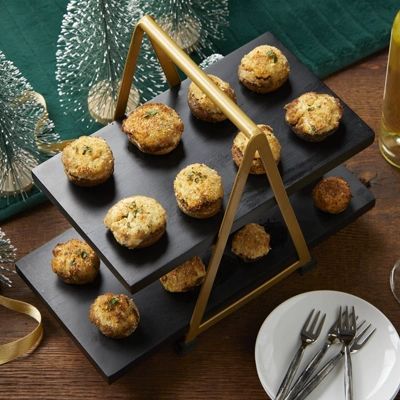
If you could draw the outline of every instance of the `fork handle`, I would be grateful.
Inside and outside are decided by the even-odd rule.
[[[348,400],[353,400],[353,395],[352,374],[352,366],[350,352],[349,346],[345,345],[345,380],[344,384],[345,390],[345,399]]]
[[[292,400],[301,390],[309,380],[312,375],[318,366],[324,356],[331,345],[331,342],[325,342],[323,346],[312,359],[309,363],[304,369],[284,399],[285,400]]]
[[[297,351],[289,366],[289,367],[283,380],[276,396],[274,400],[283,400],[288,392],[290,388],[292,382],[299,366],[305,349],[305,346],[302,344]]]
[[[292,400],[303,400],[308,397],[311,392],[322,382],[325,378],[335,367],[343,356],[343,352],[339,352],[339,353],[327,362],[300,391],[295,396]]]

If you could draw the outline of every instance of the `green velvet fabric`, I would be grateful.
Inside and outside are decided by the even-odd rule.
[[[229,0],[230,26],[225,29],[225,38],[216,44],[217,49],[221,54],[226,54],[261,34],[270,30],[303,62],[322,78],[359,60],[383,48],[388,45],[391,25],[396,12],[400,7],[400,0]],[[59,104],[55,74],[55,52],[62,19],[67,4],[67,0],[0,0],[0,48],[9,59],[13,61],[36,90],[42,94],[46,99],[50,116],[55,123],[57,132],[65,139],[88,133],[73,117],[64,113]],[[46,199],[37,189],[33,189],[25,201],[12,198],[0,199],[0,222]]]

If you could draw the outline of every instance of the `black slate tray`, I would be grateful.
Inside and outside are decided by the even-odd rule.
[[[196,162],[203,162],[219,171],[223,179],[225,190],[225,206],[237,169],[231,158],[230,148],[236,129],[230,122],[212,124],[199,121],[192,117],[187,106],[186,95],[189,82],[185,80],[179,87],[171,89],[155,98],[153,102],[163,102],[176,109],[184,121],[185,129],[182,143],[171,154],[164,156],[145,155],[129,144],[117,121],[95,133],[106,139],[114,153],[116,161],[114,177],[105,184],[95,188],[80,188],[69,183],[63,171],[59,154],[33,170],[34,181],[66,216],[74,227],[96,250],[103,261],[126,287],[133,292],[149,284],[189,257],[202,253],[210,246],[218,229],[222,214],[207,220],[196,220],[181,213],[177,207],[172,187],[174,177],[186,165]],[[316,144],[305,142],[295,136],[284,123],[284,105],[306,91],[333,93],[270,34],[266,33],[230,54],[216,64],[211,66],[208,71],[230,82],[235,89],[240,107],[257,123],[266,123],[272,126],[282,146],[280,171],[289,194],[293,193],[372,143],[374,135],[370,128],[351,110],[344,104],[343,120],[338,131],[324,142]],[[141,194],[156,198],[166,208],[168,215],[167,233],[158,243],[147,249],[131,251],[118,245],[102,223],[108,209],[120,199],[135,194]],[[266,43],[277,46],[286,54],[291,67],[290,79],[284,86],[274,93],[264,95],[256,94],[241,86],[237,78],[237,67],[243,55],[258,45]],[[275,203],[274,197],[264,176],[252,177],[248,181],[234,225],[235,229],[265,214]]]
[[[70,229],[17,262],[17,271],[31,288],[35,291],[73,338],[88,358],[108,381],[112,381],[124,373],[127,368],[154,350],[165,341],[177,338],[184,333],[188,326],[198,291],[185,294],[170,294],[163,290],[159,282],[155,282],[133,295],[141,314],[141,322],[136,332],[127,339],[115,340],[104,337],[88,320],[88,310],[91,303],[97,296],[107,291],[119,293],[128,292],[106,267],[102,264],[100,277],[95,283],[81,287],[63,284],[51,271],[50,262],[52,249],[56,244],[78,236],[74,230]],[[271,251],[265,259],[255,264],[244,264],[230,252],[230,243],[228,243],[209,302],[207,313],[212,313],[225,304],[241,296],[246,292],[279,273],[297,258],[291,241],[278,209],[275,205],[262,216],[256,217],[255,222],[263,223],[271,234]],[[308,244],[313,246],[354,220],[373,206],[374,202],[373,196],[355,177],[342,167],[332,170],[329,175],[343,176],[350,184],[353,196],[350,207],[343,213],[338,215],[330,215],[320,212],[312,205],[310,186],[292,195],[291,200]],[[207,254],[202,258],[207,262]]]

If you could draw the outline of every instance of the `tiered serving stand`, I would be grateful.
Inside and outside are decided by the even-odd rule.
[[[237,94],[238,106],[226,97],[191,60],[158,26],[151,18],[146,16],[139,23],[134,32],[123,77],[115,121],[93,135],[105,138],[114,153],[115,169],[113,178],[96,188],[83,188],[72,185],[66,178],[59,154],[33,170],[35,182],[66,217],[74,227],[17,262],[18,273],[44,302],[103,376],[110,381],[116,379],[131,365],[166,341],[184,337],[183,343],[189,344],[200,333],[297,269],[312,263],[308,249],[353,221],[374,205],[373,195],[345,168],[337,166],[372,143],[375,134],[343,101],[344,112],[339,131],[321,143],[307,143],[296,137],[284,122],[284,105],[307,91],[333,93],[288,51],[272,34],[267,33],[238,49],[207,69],[207,73],[214,74],[231,83]],[[180,114],[185,126],[182,143],[170,155],[153,156],[142,153],[130,144],[120,129],[143,33],[147,32],[172,88],[152,100],[168,104]],[[149,248],[131,251],[118,245],[102,223],[107,210],[120,199],[136,194],[148,195],[158,200],[168,212],[167,232],[159,242]],[[222,177],[225,190],[224,211],[212,219],[196,220],[181,213],[176,204],[172,185],[175,176],[185,165],[202,162],[217,170]],[[271,44],[281,49],[288,59],[291,69],[289,81],[277,91],[269,94],[256,94],[241,86],[237,77],[237,68],[243,55],[260,44]],[[115,341],[104,336],[88,321],[88,308],[95,298],[106,291],[131,294],[141,313],[140,326],[129,338]],[[91,245],[102,260],[100,277],[92,284],[82,287],[63,284],[52,272],[50,265],[53,247],[58,243],[80,236]],[[244,264],[230,252],[230,234],[251,221],[263,224],[271,235],[271,251],[265,259],[254,264]],[[350,207],[339,215],[324,214],[313,206],[311,192],[314,182],[325,174],[344,177],[350,184],[353,196]],[[162,288],[157,279],[195,254],[201,256],[208,264],[206,280],[201,289],[185,294],[170,294]],[[224,112],[231,121],[211,125],[193,118],[187,105],[188,78],[181,83],[174,64],[195,82]],[[264,135],[260,134],[255,123],[266,123],[272,126],[282,146],[281,163],[276,166]],[[241,168],[237,169],[231,158],[231,147],[234,136],[239,128],[250,138]],[[268,180],[263,176],[247,176],[255,150],[259,151],[267,171]]]

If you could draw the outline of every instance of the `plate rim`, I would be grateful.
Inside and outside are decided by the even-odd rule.
[[[385,318],[390,324],[396,333],[399,341],[400,341],[400,337],[399,333],[396,328],[393,324],[391,320],[380,310],[377,307],[366,300],[358,296],[351,293],[336,290],[323,289],[319,290],[313,290],[297,294],[287,299],[278,305],[269,313],[260,326],[256,338],[254,348],[254,360],[256,368],[258,378],[261,385],[267,396],[272,399],[272,394],[269,393],[262,378],[262,374],[261,374],[257,360],[257,344],[259,341],[260,334],[264,326],[274,313],[278,311],[280,307],[286,303],[299,297],[321,293],[321,294],[326,293],[344,295],[353,297],[366,303]],[[395,400],[396,396],[400,391],[400,378],[399,382],[395,392],[391,398],[386,400]]]

